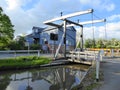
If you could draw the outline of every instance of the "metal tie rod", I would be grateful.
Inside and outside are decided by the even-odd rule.
[[[70,14],[66,15],[56,18],[43,22],[45,24],[59,20],[64,20],[64,19],[76,16],[86,14],[94,12],[93,11],[93,9],[89,9],[85,11],[82,11]]]

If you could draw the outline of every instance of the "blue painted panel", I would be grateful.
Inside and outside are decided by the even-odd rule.
[[[58,28],[60,29],[51,30],[53,31],[48,31],[40,33],[41,32],[37,33],[33,32],[30,37],[29,35],[27,36],[26,37],[26,41],[27,39],[30,43],[34,43],[33,37],[34,38],[39,38],[39,43],[42,45],[46,44],[43,42],[48,41],[49,44],[54,44],[54,41],[52,40],[50,40],[50,33],[53,33],[58,34],[58,41],[55,41],[55,42],[58,46],[62,38],[63,32],[63,28]],[[68,29],[67,27],[66,36],[66,44],[71,46],[75,46],[76,44],[76,31],[73,27],[69,27]],[[61,44],[64,45],[64,43]],[[44,30],[46,29],[45,27]]]

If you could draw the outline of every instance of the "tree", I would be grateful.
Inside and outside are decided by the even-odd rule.
[[[120,48],[120,40],[113,38],[109,40],[99,39],[98,39],[95,41],[95,46],[93,42],[94,42],[92,39],[89,39],[85,40],[85,45],[84,43],[85,47],[86,48],[94,48],[94,45],[96,49],[97,48],[113,48],[111,49],[116,48],[116,49]]]
[[[7,45],[12,41],[10,40],[13,40],[14,35],[14,31],[13,26],[10,19],[9,18],[4,12],[3,14],[3,10],[0,6],[0,49],[6,49]]]
[[[94,48],[95,46],[95,40],[90,39],[86,39],[88,40],[85,40],[85,45],[84,43],[85,47],[86,48]]]
[[[86,48],[90,48],[90,41],[92,40],[88,39],[86,40],[85,41],[85,45],[84,43],[85,47]]]
[[[25,45],[25,41],[24,36],[19,36],[14,40],[12,40],[10,44],[8,46],[9,49],[12,50],[24,50],[26,48]]]
[[[102,39],[98,39],[96,42],[96,48],[103,48],[104,47],[103,40]]]

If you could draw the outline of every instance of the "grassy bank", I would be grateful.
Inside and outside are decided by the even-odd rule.
[[[38,66],[45,64],[51,63],[49,62],[53,59],[44,57],[30,56],[25,56],[23,57],[10,58],[4,59],[0,59],[0,70],[5,69],[15,69],[26,68]]]

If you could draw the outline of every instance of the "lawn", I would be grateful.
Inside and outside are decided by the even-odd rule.
[[[29,67],[40,66],[41,65],[50,63],[52,59],[50,58],[43,57],[31,56],[25,56],[23,57],[10,58],[4,59],[0,59],[0,69],[5,68],[3,69],[9,68],[7,69],[12,68],[22,68]]]

